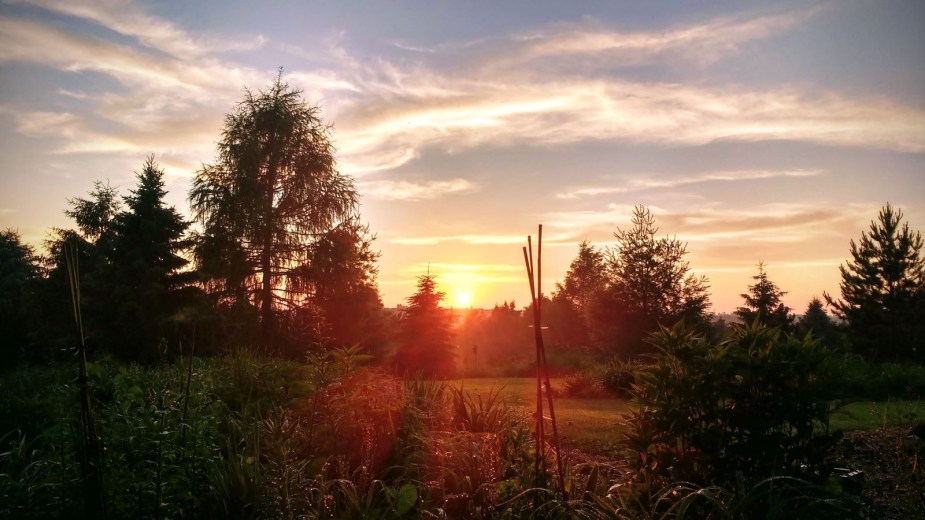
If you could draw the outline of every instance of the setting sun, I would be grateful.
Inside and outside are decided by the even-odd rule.
[[[456,307],[467,307],[471,306],[472,300],[472,295],[468,292],[456,292],[454,295],[453,300]]]

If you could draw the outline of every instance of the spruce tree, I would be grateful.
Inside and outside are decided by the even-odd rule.
[[[860,242],[850,241],[851,260],[839,267],[841,275],[841,300],[825,294],[826,299],[838,316],[846,320],[849,328],[849,340],[856,352],[872,360],[910,360],[925,361],[925,261],[922,254],[923,240],[919,231],[913,232],[903,220],[903,212],[888,204],[880,210],[877,220],[871,222],[868,232],[862,232]]]
[[[802,334],[810,334],[827,346],[832,346],[837,337],[835,324],[829,315],[825,312],[823,300],[815,296],[808,305],[806,310],[797,325],[798,332]]]
[[[397,348],[393,360],[394,366],[399,373],[407,375],[421,374],[427,377],[450,377],[455,371],[455,348],[452,343],[453,335],[453,317],[450,311],[439,306],[446,294],[437,290],[435,276],[425,275],[418,278],[417,291],[406,300],[408,304],[401,319]]]
[[[745,302],[745,306],[737,308],[735,314],[747,325],[751,325],[755,320],[768,327],[775,327],[787,332],[792,331],[794,318],[790,308],[782,303],[781,298],[787,293],[783,291],[773,282],[769,279],[765,271],[763,262],[758,263],[758,274],[752,277],[755,283],[748,286],[748,292],[741,295]]]
[[[165,205],[164,173],[150,155],[137,175],[137,186],[124,200],[126,209],[115,216],[108,266],[108,278],[111,288],[110,299],[111,325],[108,329],[107,342],[113,350],[127,358],[144,362],[158,359],[171,335],[171,322],[176,322],[180,309],[189,304],[189,291],[182,290],[192,282],[192,273],[182,270],[189,262],[180,254],[191,245],[185,236],[189,225],[175,209]]]
[[[689,263],[683,258],[687,255],[686,245],[673,237],[657,237],[658,229],[655,225],[655,218],[645,206],[637,206],[633,212],[631,229],[619,229],[614,234],[617,244],[605,252],[607,281],[591,309],[592,336],[606,348],[616,348],[623,356],[633,356],[647,349],[646,338],[661,326],[671,326],[683,319],[691,329],[708,329],[707,309],[710,305],[707,278],[690,273]]]

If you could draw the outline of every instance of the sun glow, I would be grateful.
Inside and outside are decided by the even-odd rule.
[[[471,293],[463,291],[459,291],[454,293],[453,299],[455,306],[462,308],[467,308],[471,306],[472,302],[472,297]]]

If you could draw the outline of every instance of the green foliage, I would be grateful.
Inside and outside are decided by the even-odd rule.
[[[19,360],[28,357],[36,358],[31,352],[35,346],[33,329],[38,326],[37,301],[40,276],[39,259],[31,246],[23,243],[20,234],[11,229],[0,230],[0,335],[2,346],[0,352],[4,359],[7,367],[15,366]]]
[[[902,224],[903,212],[888,204],[881,209],[877,221],[871,221],[868,232],[862,232],[860,242],[850,242],[851,260],[840,266],[841,278],[841,299],[837,300],[825,293],[827,302],[834,307],[836,314],[847,321],[852,345],[855,352],[871,360],[878,361],[925,360],[925,348],[922,343],[925,338],[925,258],[922,253],[923,241],[920,232],[910,230],[907,222]]]
[[[658,231],[652,213],[642,205],[634,209],[632,220],[633,228],[616,230],[617,246],[606,251],[607,283],[591,310],[593,334],[598,342],[625,357],[632,357],[646,351],[645,337],[662,325],[670,325],[684,319],[690,327],[707,326],[706,311],[710,304],[706,277],[690,275],[689,264],[683,259],[687,252],[685,244],[670,237],[655,238]]]
[[[595,398],[606,398],[614,396],[603,385],[599,374],[588,372],[576,372],[567,376],[566,377],[561,393],[563,397],[588,399]]]
[[[758,263],[758,274],[752,277],[756,282],[748,287],[748,292],[741,295],[745,302],[745,306],[737,308],[735,314],[741,319],[743,323],[750,324],[757,321],[764,326],[777,328],[784,332],[790,332],[793,327],[794,317],[791,313],[791,309],[782,303],[781,298],[788,293],[780,290],[778,286],[768,278],[763,262]]]
[[[866,361],[860,356],[850,354],[828,361],[831,365],[830,372],[836,375],[841,399],[857,399],[880,400],[891,399],[919,399],[925,396],[925,366],[907,363],[875,363]]]
[[[280,74],[267,90],[255,94],[248,90],[244,100],[227,116],[215,163],[203,166],[197,173],[189,196],[194,214],[204,229],[196,249],[197,265],[210,276],[217,297],[250,303],[259,309],[261,333],[258,337],[263,347],[277,351],[278,315],[311,303],[316,289],[326,279],[310,277],[316,242],[337,228],[355,220],[358,197],[351,178],[337,172],[329,128],[319,117],[319,108],[305,105],[300,93],[282,82]],[[362,271],[367,267],[362,257],[356,267]]]
[[[112,235],[106,255],[106,265],[102,272],[106,289],[106,305],[110,310],[106,326],[102,328],[105,343],[110,351],[125,359],[142,362],[149,362],[159,359],[170,345],[175,356],[182,336],[178,333],[181,326],[191,324],[194,305],[199,291],[191,286],[196,274],[182,271],[189,261],[180,255],[191,245],[185,234],[189,225],[174,208],[165,206],[164,173],[150,155],[137,175],[137,187],[124,200],[126,210],[116,214],[111,225]]]
[[[436,290],[435,276],[426,275],[418,277],[417,292],[409,297],[401,319],[398,336],[397,345],[392,362],[397,372],[401,374],[411,374],[420,373],[428,377],[450,377],[455,371],[455,347],[452,343],[453,333],[453,317],[448,310],[440,307],[445,293]]]
[[[791,475],[814,479],[826,477],[824,458],[836,439],[826,432],[833,394],[831,375],[826,372],[828,351],[809,337],[802,340],[781,335],[780,330],[753,325],[736,328],[733,340],[714,345],[679,325],[653,335],[652,341],[658,350],[650,363],[638,372],[632,412],[624,417],[628,428],[623,444],[635,455],[633,461],[641,478],[648,482],[653,477],[704,483],[729,483],[738,471],[755,480],[776,475]]]
[[[635,373],[641,366],[640,361],[626,361],[619,359],[613,359],[605,365],[600,375],[601,385],[615,396],[630,398],[632,395],[636,379]]]

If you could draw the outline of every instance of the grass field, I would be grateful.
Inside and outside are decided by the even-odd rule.
[[[847,430],[870,429],[891,426],[909,426],[925,420],[925,401],[863,401],[847,404],[838,408],[830,418],[830,425],[833,430]]]
[[[556,398],[554,402],[561,436],[565,443],[589,452],[605,454],[615,450],[620,431],[619,415],[627,409],[627,401],[620,399],[578,399]],[[872,429],[887,426],[906,426],[925,420],[925,401],[889,401],[883,402],[861,401],[840,406],[832,415],[830,425],[833,430]],[[464,388],[468,393],[485,395],[493,391],[503,391],[509,404],[521,406],[530,414],[535,408],[535,380],[531,378],[478,378],[450,381],[451,386]],[[561,379],[552,378],[552,388],[561,388],[565,382]]]
[[[578,399],[556,398],[554,402],[561,437],[566,444],[575,446],[583,450],[598,453],[608,453],[615,449],[620,430],[618,415],[627,409],[626,402],[620,399]],[[493,391],[503,391],[509,404],[523,406],[529,414],[535,409],[536,390],[535,380],[531,378],[481,378],[475,379],[456,380],[449,383],[455,387],[463,387],[468,393],[485,395]],[[552,378],[552,388],[561,388],[564,380]]]

